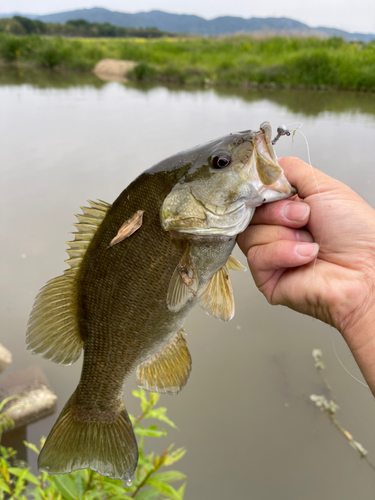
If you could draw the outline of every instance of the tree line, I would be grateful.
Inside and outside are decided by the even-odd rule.
[[[33,20],[22,16],[15,16],[12,18],[4,18],[0,19],[0,32],[10,33],[16,35],[27,35],[34,34],[50,36],[81,37],[86,37],[90,38],[101,37],[105,38],[112,37],[129,37],[156,38],[166,36],[176,36],[168,32],[162,31],[155,27],[137,28],[115,26],[109,23],[91,23],[83,19],[69,20],[64,24],[56,23],[45,23],[37,19]]]

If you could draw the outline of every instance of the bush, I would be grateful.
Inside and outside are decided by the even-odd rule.
[[[146,63],[141,63],[136,66],[135,66],[133,70],[128,73],[129,78],[132,78],[138,81],[145,81],[150,80],[157,74],[156,69]]]
[[[46,473],[36,476],[23,464],[16,461],[16,453],[13,449],[0,446],[0,500],[4,499],[5,495],[15,500],[25,500],[32,497],[38,500],[97,500],[117,500],[133,498],[137,500],[156,500],[161,498],[175,500],[183,500],[186,482],[176,489],[169,483],[183,481],[186,477],[183,473],[173,470],[160,470],[170,466],[181,459],[186,451],[182,448],[172,451],[173,445],[169,446],[160,456],[152,452],[147,455],[144,451],[144,445],[145,437],[159,438],[167,435],[167,431],[154,425],[143,427],[140,423],[147,419],[155,419],[174,428],[174,423],[166,416],[166,408],[161,407],[155,408],[161,395],[151,393],[148,398],[143,390],[133,391],[133,395],[140,399],[141,413],[138,419],[130,416],[135,434],[139,435],[139,459],[133,483],[125,486],[121,480],[110,479],[90,470],[81,470],[62,475],[50,475]],[[39,455],[39,450],[34,444],[24,443],[29,448]],[[2,416],[0,403],[0,425]],[[44,442],[44,437],[41,442],[42,447]]]

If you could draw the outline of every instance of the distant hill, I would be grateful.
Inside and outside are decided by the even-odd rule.
[[[339,29],[322,27],[312,28],[305,24],[289,18],[244,18],[227,16],[208,20],[195,15],[173,14],[160,11],[141,12],[133,14],[112,11],[102,8],[94,8],[90,9],[83,9],[39,16],[26,14],[18,14],[23,16],[49,23],[64,23],[68,20],[75,19],[84,19],[92,23],[102,23],[107,22],[117,26],[137,28],[155,27],[160,30],[179,33],[209,35],[214,36],[241,32],[254,33],[264,32],[275,34],[298,34],[306,36],[310,35],[339,36],[346,40],[356,40],[366,42],[375,39],[375,34],[350,33]],[[15,14],[0,14],[0,17],[11,17]]]

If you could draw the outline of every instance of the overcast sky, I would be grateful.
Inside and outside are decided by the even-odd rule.
[[[323,26],[334,27],[354,32],[375,33],[375,0],[252,0],[145,0],[88,0],[0,0],[0,13],[16,12],[42,14],[73,10],[83,8],[100,7],[123,12],[134,12],[154,10],[161,10],[174,13],[195,14],[208,19],[224,15],[238,16],[247,18],[252,17],[286,17],[298,20],[312,26]]]

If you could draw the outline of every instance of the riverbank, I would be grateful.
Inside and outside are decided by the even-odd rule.
[[[367,91],[375,91],[375,42],[367,44],[346,42],[337,38],[324,39],[314,38],[276,38],[258,39],[244,35],[224,38],[165,38],[153,40],[139,39],[76,39],[55,37],[0,35],[0,57],[4,64],[28,64],[62,70],[91,71],[97,62],[106,58],[133,61],[137,64],[127,77],[136,81],[174,83],[192,85],[230,86],[246,88],[261,86],[291,87]]]

